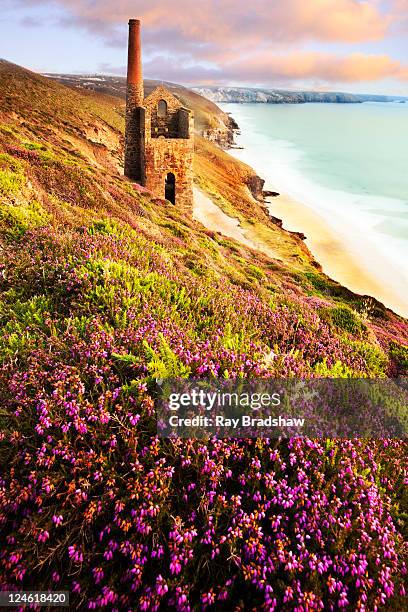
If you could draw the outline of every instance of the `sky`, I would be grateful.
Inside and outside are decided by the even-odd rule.
[[[0,57],[39,72],[125,75],[128,19],[136,17],[142,20],[144,77],[192,85],[224,85],[397,94],[408,96],[408,0],[178,0],[173,3],[163,0],[0,0]]]

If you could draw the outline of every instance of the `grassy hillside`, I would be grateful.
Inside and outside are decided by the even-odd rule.
[[[404,440],[160,440],[156,435],[154,388],[157,377],[378,377],[406,375],[408,363],[408,323],[372,299],[356,296],[319,272],[297,238],[271,224],[249,193],[245,177],[249,170],[201,140],[197,140],[196,181],[214,193],[223,207],[264,232],[282,257],[272,259],[206,229],[167,202],[139,192],[119,174],[123,137],[123,109],[117,98],[73,90],[3,62],[0,66],[0,523],[0,586],[12,589],[69,589],[73,609],[219,609],[403,609],[408,509],[404,476],[408,450]],[[291,261],[290,240],[299,255]]]

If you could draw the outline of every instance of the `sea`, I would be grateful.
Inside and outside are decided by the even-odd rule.
[[[408,310],[408,103],[385,103],[367,102],[359,104],[221,104],[222,109],[232,115],[240,127],[241,133],[237,138],[237,145],[243,149],[233,152],[237,157],[250,164],[266,182],[266,187],[281,192],[308,207],[317,214],[344,240],[345,248],[352,251],[365,267],[375,275],[378,267],[378,283],[389,283],[389,291],[398,294],[398,301],[406,304],[405,317]]]

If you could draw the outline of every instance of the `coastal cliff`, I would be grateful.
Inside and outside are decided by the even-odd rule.
[[[401,96],[365,95],[336,92],[291,91],[285,90],[239,87],[216,87],[194,87],[193,90],[215,103],[258,103],[281,104],[324,103],[361,103],[369,101],[383,102],[404,101],[408,99]]]

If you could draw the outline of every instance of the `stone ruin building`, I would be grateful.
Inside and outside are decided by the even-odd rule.
[[[150,190],[158,197],[168,200],[182,210],[191,214],[193,198],[193,171],[194,125],[193,113],[188,109],[184,108],[181,102],[163,86],[157,87],[148,97],[144,97],[141,50],[140,21],[132,19],[129,22],[129,35],[126,112],[125,161],[125,176]]]

